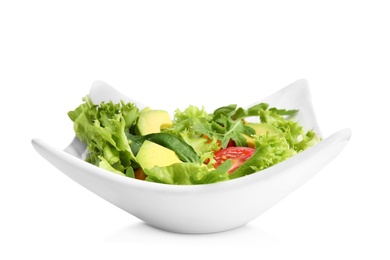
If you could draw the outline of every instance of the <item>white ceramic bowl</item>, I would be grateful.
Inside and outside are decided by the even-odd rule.
[[[279,164],[257,173],[233,180],[212,184],[184,186],[161,184],[142,181],[114,174],[84,161],[83,157],[86,147],[76,138],[63,150],[53,147],[48,143],[40,139],[33,139],[32,143],[36,151],[65,174],[78,183],[106,200],[152,226],[172,232],[187,233],[209,233],[230,230],[244,225],[260,215],[310,179],[323,167],[338,155],[350,139],[351,133],[350,129],[343,129],[331,135],[312,147]],[[277,107],[300,110],[296,118],[307,129],[314,129],[321,136],[312,107],[308,86],[306,80],[299,80],[261,101]],[[90,96],[95,103],[111,100],[116,101],[122,100],[134,102],[142,109],[143,105],[123,95],[105,83],[97,80],[91,87]]]

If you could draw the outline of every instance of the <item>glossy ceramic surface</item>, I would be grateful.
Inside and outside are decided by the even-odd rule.
[[[257,173],[230,181],[212,184],[188,186],[178,186],[146,182],[117,175],[83,161],[85,146],[75,138],[66,149],[57,149],[42,139],[36,138],[32,140],[32,144],[38,153],[69,177],[92,192],[150,225],[167,231],[183,233],[209,233],[230,230],[244,225],[260,215],[305,183],[340,153],[350,139],[351,133],[350,129],[343,129],[325,138],[321,142],[301,153],[279,164]],[[321,135],[312,106],[307,80],[299,80],[270,96],[259,101],[268,103],[273,106],[300,110],[296,118],[307,129],[313,129]],[[98,102],[111,100],[116,101],[122,100],[134,102],[141,108],[146,106],[127,97],[102,81],[97,81],[92,84],[90,95],[94,102]]]

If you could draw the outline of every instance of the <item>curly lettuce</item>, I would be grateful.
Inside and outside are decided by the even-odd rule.
[[[291,118],[299,111],[274,108],[269,108],[268,103],[260,103],[246,109],[232,105],[224,106],[217,109],[212,113],[208,114],[202,109],[190,105],[185,111],[176,110],[174,125],[166,130],[180,136],[188,143],[193,146],[203,161],[209,160],[210,165],[214,163],[213,158],[213,152],[225,148],[231,140],[238,146],[247,146],[247,139],[243,136],[250,136],[254,138],[255,148],[254,154],[236,170],[232,174],[228,175],[226,165],[222,168],[218,167],[219,171],[225,171],[224,176],[233,179],[254,173],[263,170],[287,159],[317,143],[320,139],[313,130],[306,131],[298,122]],[[248,117],[258,117],[259,123],[271,125],[278,129],[278,134],[264,133],[266,134],[256,135],[255,130],[245,123]],[[168,171],[174,174],[174,167]],[[207,139],[203,138],[207,135]]]
[[[134,104],[121,101],[120,103],[107,102],[103,102],[98,105],[93,103],[89,96],[85,96],[82,101],[85,101],[74,110],[68,112],[69,118],[74,122],[73,127],[77,138],[87,145],[88,153],[86,157],[86,161],[98,166],[116,173],[125,175],[125,173],[132,163],[136,162],[125,133],[133,130],[139,115],[139,110]]]
[[[229,176],[228,171],[231,165],[231,161],[227,161],[222,164],[216,169],[209,165],[194,163],[176,163],[168,166],[162,167],[158,167],[156,166],[151,169],[146,169],[145,172],[147,175],[146,181],[168,184],[179,185],[187,185],[206,184],[219,182],[229,180]]]
[[[192,185],[214,183],[242,177],[263,170],[281,162],[303,151],[321,140],[313,130],[306,131],[293,117],[299,111],[275,108],[271,108],[265,103],[260,103],[246,109],[232,105],[222,106],[210,114],[203,108],[190,105],[184,111],[176,109],[172,126],[162,130],[161,138],[169,133],[191,146],[200,160],[178,163],[163,167],[155,166],[150,169],[142,169],[146,175],[146,181],[177,185]],[[136,128],[140,112],[134,103],[126,103],[122,101],[118,103],[108,102],[94,104],[89,96],[84,96],[82,104],[72,111],[67,112],[69,117],[72,121],[76,137],[87,145],[86,161],[114,173],[128,177],[135,178],[135,171],[141,168],[135,156],[146,136],[137,136]],[[248,146],[247,137],[253,138],[254,148],[254,154],[230,175],[229,170],[232,165],[232,161],[228,159],[216,168],[213,166],[217,160],[213,157],[215,152],[228,146],[232,143],[236,146]],[[256,117],[259,123],[277,129],[275,133],[268,132],[257,134],[255,129],[247,121],[249,117]],[[179,150],[173,145],[169,145],[168,149]]]

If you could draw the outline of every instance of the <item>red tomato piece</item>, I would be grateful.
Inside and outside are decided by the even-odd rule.
[[[227,145],[227,147],[236,147],[236,142],[235,144],[234,140],[230,139]]]
[[[229,159],[232,161],[232,165],[228,172],[230,174],[233,172],[252,156],[255,150],[254,148],[248,147],[227,147],[227,148],[219,150],[214,153],[214,158],[216,162],[213,166],[216,168],[222,164],[224,162]]]

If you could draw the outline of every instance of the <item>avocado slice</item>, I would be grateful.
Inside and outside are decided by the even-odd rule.
[[[157,133],[161,132],[161,129],[167,128],[172,126],[172,121],[168,113],[169,112],[167,112],[163,110],[158,110],[146,109],[141,111],[139,117],[137,125],[137,130],[138,134],[143,135],[145,135],[153,133]]]
[[[265,123],[247,123],[246,125],[254,129],[256,133],[257,136],[263,135],[268,133],[270,135],[282,135],[283,133],[279,129],[272,125]],[[246,135],[243,136],[247,139],[246,140],[248,147],[255,147],[254,138]]]
[[[178,157],[175,152],[171,150],[153,142],[145,140],[140,148],[136,157],[137,161],[143,169],[150,169],[156,166],[168,166],[175,163],[181,163],[181,161]]]

